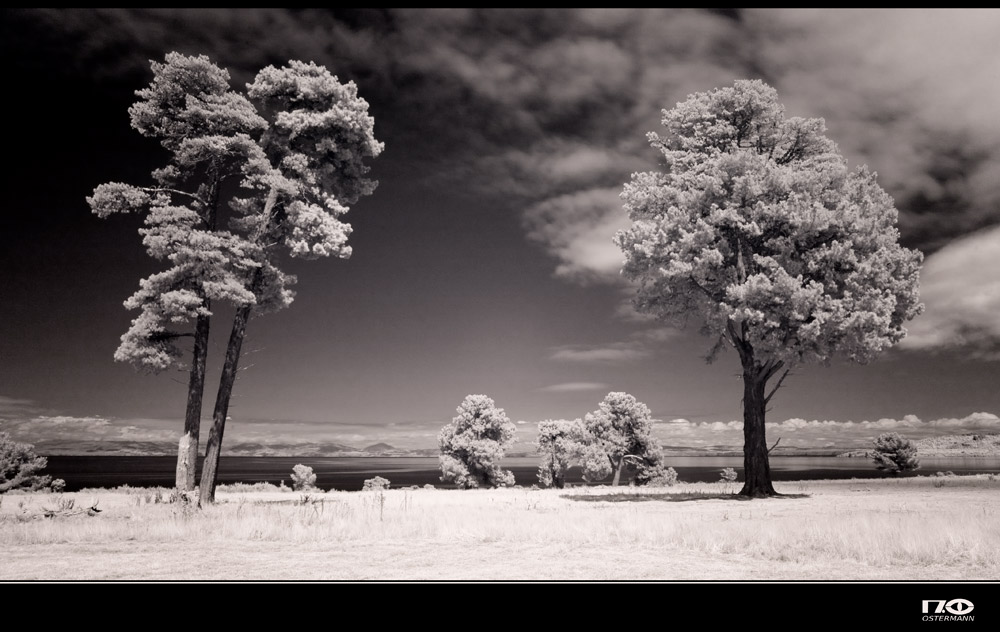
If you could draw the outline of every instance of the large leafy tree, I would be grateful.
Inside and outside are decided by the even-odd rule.
[[[259,253],[256,267],[245,279],[245,285],[254,298],[238,302],[224,361],[202,473],[200,501],[213,502],[222,440],[246,330],[250,316],[286,306],[292,299],[288,286],[295,279],[283,274],[276,264],[282,251],[295,258],[350,257],[352,249],[347,243],[352,227],[341,219],[352,203],[374,191],[378,183],[365,177],[370,168],[363,162],[380,154],[384,146],[374,138],[374,120],[368,113],[368,103],[359,97],[354,82],[342,83],[324,67],[294,60],[283,67],[266,66],[248,87],[248,96],[269,124],[258,144],[264,155],[260,168],[250,170],[242,183],[251,193],[236,197],[231,204],[236,216],[232,224]]]
[[[514,477],[511,471],[500,469],[499,463],[505,452],[514,442],[516,427],[509,419],[503,409],[497,407],[492,399],[485,395],[468,395],[457,409],[458,415],[440,431],[439,442],[441,453],[439,460],[442,472],[441,481],[452,482],[462,489],[485,487],[502,487],[514,485]]]
[[[745,484],[741,493],[752,497],[774,495],[765,436],[765,408],[789,370],[800,363],[828,361],[837,354],[865,364],[906,335],[903,323],[921,313],[917,289],[921,253],[899,246],[894,202],[864,166],[852,172],[826,133],[822,119],[786,118],[775,90],[760,81],[737,81],[734,86],[695,94],[662,115],[666,134],[649,133],[649,142],[663,155],[663,170],[634,174],[621,195],[633,224],[614,238],[626,256],[623,274],[637,283],[636,309],[677,325],[694,316],[717,342],[708,358],[728,344],[739,354],[743,377]]]
[[[152,256],[168,261],[171,267],[143,281],[140,290],[125,305],[141,310],[115,356],[155,372],[176,365],[183,354],[176,341],[181,337],[194,336],[186,421],[178,461],[178,486],[193,487],[212,301],[225,301],[236,307],[214,408],[200,488],[200,502],[213,502],[224,429],[247,326],[251,316],[286,307],[292,302],[294,277],[284,274],[277,265],[281,251],[298,258],[350,257],[347,240],[352,228],[340,219],[359,198],[374,191],[377,183],[366,178],[365,159],[379,155],[384,145],[374,139],[374,123],[353,82],[343,83],[318,64],[293,61],[283,67],[263,68],[244,95],[230,89],[229,74],[205,58],[170,53],[163,64],[153,63],[154,79],[149,88],[138,92],[140,101],[130,109],[133,128],[159,140],[170,153],[169,165],[153,173],[154,185],[142,187],[114,182],[98,187],[88,200],[97,215],[139,210],[148,212],[142,240]]]
[[[193,490],[213,301],[238,301],[252,298],[242,279],[253,266],[252,246],[236,234],[218,230],[222,187],[230,180],[246,177],[262,167],[263,154],[252,135],[259,135],[267,125],[247,98],[230,90],[230,75],[203,56],[190,57],[170,52],[163,63],[152,62],[153,80],[147,88],[137,91],[138,100],[129,110],[132,127],[143,135],[158,140],[169,153],[167,165],[153,172],[149,185],[140,186],[114,182],[99,186],[87,200],[94,213],[102,217],[121,212],[145,212],[143,241],[150,255],[169,264],[167,268],[141,281],[140,290],[124,303],[127,308],[141,311],[123,337],[114,358],[153,373],[183,366],[189,373],[184,433],[179,442],[176,487]],[[188,336],[194,340],[190,363],[185,365],[179,341]]]

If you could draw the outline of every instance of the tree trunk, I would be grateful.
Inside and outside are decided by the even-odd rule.
[[[619,484],[624,462],[624,457],[617,462],[617,464],[613,464],[614,470],[614,475],[612,483],[612,486],[618,486]]]
[[[206,371],[210,324],[210,315],[200,315],[196,321],[193,356],[189,379],[187,404],[185,418],[184,434],[179,441],[175,483],[176,488],[181,491],[189,491],[194,489],[195,485],[203,395]],[[205,308],[210,310],[210,302],[206,299]]]
[[[745,360],[743,377],[744,385],[744,470],[745,482],[740,494],[751,497],[764,497],[778,495],[772,486],[765,432],[765,412],[766,402],[765,393],[766,377],[751,357],[748,364]]]
[[[233,387],[236,379],[243,340],[245,336],[246,327],[253,305],[245,305],[238,309],[235,316],[220,380],[219,388],[213,413],[213,422],[206,445],[206,452],[202,470],[199,497],[199,503],[214,503],[218,467],[224,431]]]

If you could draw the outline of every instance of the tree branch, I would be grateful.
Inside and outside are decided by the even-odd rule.
[[[152,193],[167,193],[187,197],[195,201],[204,206],[208,206],[205,200],[195,194],[175,189],[163,187],[141,187],[139,188],[145,192]]]
[[[790,372],[791,368],[787,368],[784,372],[768,395],[766,396],[764,401],[765,405],[767,404],[776,392],[781,386],[783,382]]]
[[[719,299],[693,277],[693,275],[689,275],[689,278],[692,283],[712,300],[717,302]]]
[[[778,361],[770,360],[762,367],[763,371],[763,374],[762,378],[765,383],[779,370],[784,366],[784,361]]]
[[[781,438],[780,436],[773,446],[766,451],[769,455],[778,445],[780,442]]]

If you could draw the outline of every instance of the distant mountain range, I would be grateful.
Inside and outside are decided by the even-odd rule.
[[[267,443],[244,442],[224,445],[223,456],[270,457],[437,457],[440,453],[439,448],[398,448],[382,441],[360,448],[334,442]],[[168,442],[118,441],[43,441],[35,444],[36,452],[43,455],[142,456],[171,456],[176,454],[176,445]],[[665,457],[702,456],[742,456],[742,446],[713,445],[697,447],[675,446],[664,446]],[[771,454],[775,456],[832,456],[843,452],[845,448],[812,448],[788,447],[780,445]],[[529,444],[519,444],[506,456],[518,458],[537,456]]]
[[[917,449],[917,456],[936,457],[969,456],[1000,456],[1000,433],[996,434],[982,434],[950,435],[921,439],[914,442]],[[870,450],[854,450],[837,455],[843,457],[867,457]]]

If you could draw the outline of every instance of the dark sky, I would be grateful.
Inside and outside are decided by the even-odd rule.
[[[179,435],[186,392],[183,373],[149,377],[113,361],[113,352],[133,316],[121,304],[156,267],[140,246],[138,217],[96,218],[83,200],[96,185],[113,180],[145,185],[166,154],[129,127],[127,108],[151,77],[148,63],[170,51],[208,55],[242,86],[263,66],[298,59],[324,64],[368,99],[385,152],[371,164],[380,188],[350,211],[352,259],[285,263],[300,278],[292,307],[250,323],[246,369],[236,387],[227,447],[262,443],[293,451],[317,442],[429,448],[466,393],[487,393],[519,423],[520,443],[530,442],[539,419],[582,417],[611,390],[626,390],[652,407],[663,442],[674,445],[740,445],[740,385],[733,353],[708,366],[703,359],[712,342],[690,329],[671,330],[632,313],[612,234],[628,223],[617,195],[631,172],[658,167],[644,134],[658,128],[659,113],[692,93],[730,84],[737,78],[762,78],[777,89],[790,115],[826,117],[830,135],[853,164],[868,163],[898,204],[903,242],[927,254],[920,293],[927,307],[904,343],[867,367],[843,363],[799,368],[774,400],[769,435],[793,446],[860,445],[887,428],[918,436],[1000,427],[1000,83],[1000,11],[582,11],[2,10],[0,24],[8,126],[5,204],[0,219],[0,428],[50,451],[116,450],[130,442],[174,442]],[[228,330],[224,309],[214,321],[212,353],[222,355]],[[218,371],[206,387],[209,411]]]

